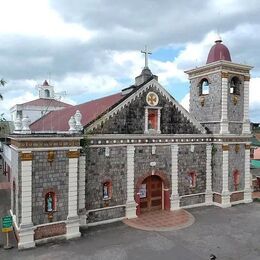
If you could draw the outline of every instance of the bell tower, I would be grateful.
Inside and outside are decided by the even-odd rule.
[[[211,154],[213,203],[222,207],[229,207],[235,203],[248,203],[252,201],[251,195],[250,168],[250,137],[249,104],[249,83],[251,66],[239,64],[232,62],[230,53],[227,47],[223,44],[221,39],[218,39],[212,47],[209,52],[206,65],[187,71],[185,72],[189,75],[190,85],[190,112],[213,136],[211,143]]]
[[[251,66],[239,64],[232,62],[230,53],[227,47],[223,44],[221,39],[217,39],[209,52],[206,65],[185,72],[189,75],[190,85],[190,113],[207,129],[209,133],[218,134],[234,134],[238,135],[243,134],[250,134],[249,109],[249,83]]]
[[[47,80],[46,79],[40,87],[39,85],[39,98],[50,99],[54,99],[54,87],[50,85],[49,84]]]

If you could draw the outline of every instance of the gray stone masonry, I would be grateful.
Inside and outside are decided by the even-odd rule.
[[[152,154],[152,146],[140,146],[136,147],[135,152],[135,159],[134,157],[135,163],[134,171],[135,173],[135,189],[139,177],[140,177],[148,173],[152,174],[152,171],[157,172],[161,172],[167,175],[168,180],[171,185],[171,150],[171,149],[169,145],[167,146],[156,146],[155,154]],[[156,163],[155,167],[150,166],[151,161]],[[171,190],[171,186],[167,188]]]
[[[159,102],[157,106],[162,107],[161,112],[161,128],[162,134],[195,134],[199,132],[192,123],[189,122],[187,118],[185,118],[175,106],[174,106],[163,96],[153,87],[151,87],[140,96],[139,96],[128,105],[111,118],[109,119],[96,129],[94,131],[95,134],[109,134],[113,133],[124,134],[143,134],[145,125],[145,107],[148,106],[146,102],[146,97],[147,93],[151,91],[156,92],[159,98]]]
[[[179,185],[178,187],[180,196],[190,194],[200,193],[205,192],[206,188],[206,145],[194,145],[194,152],[191,151],[191,145],[179,145],[178,162],[178,170]],[[190,172],[196,172],[196,185],[193,189],[190,186],[188,177]],[[193,204],[192,198],[189,204]]]
[[[208,75],[192,79],[190,87],[190,112],[197,120],[201,122],[212,121],[220,121],[221,117],[221,95],[222,91],[221,90],[222,80],[220,72],[216,72]],[[209,85],[209,94],[204,96],[205,100],[204,106],[201,105],[199,93],[199,85],[202,79],[208,79]]]
[[[244,160],[245,162],[245,147],[243,144],[239,144],[239,151],[236,152],[236,145],[229,145],[229,191],[235,191],[233,175],[234,170],[238,170],[240,175],[240,183],[238,187],[238,190],[243,190],[244,188],[244,179],[245,165]]]
[[[126,203],[126,176],[127,172],[126,151],[126,147],[114,147],[110,148],[109,152],[109,156],[105,156],[105,147],[98,148],[89,148],[88,154],[86,158],[86,210],[101,208],[105,207],[106,205],[109,206],[121,205]],[[109,179],[112,183],[112,194],[111,199],[107,201],[103,200],[103,183]]]
[[[90,223],[102,221],[110,219],[117,218],[125,217],[125,207],[117,207],[119,208],[114,208],[108,209],[110,208],[105,208],[102,210],[89,212],[87,218],[87,222]]]
[[[222,192],[222,170],[223,172],[222,165],[223,159],[222,152],[222,145],[214,144],[213,143],[212,150],[212,184],[213,182],[212,189],[214,191],[220,193]]]
[[[194,196],[184,197],[180,199],[180,206],[182,207],[190,205],[194,205],[202,203],[206,202],[205,201],[205,195],[196,195]]]
[[[36,225],[48,223],[48,215],[45,211],[45,194],[49,191],[53,191],[56,193],[57,201],[56,206],[57,210],[53,215],[53,222],[57,221],[66,220],[68,213],[68,159],[66,155],[66,151],[55,151],[55,157],[53,162],[48,162],[48,152],[42,151],[40,152],[33,152],[32,175],[32,216],[33,224]]]

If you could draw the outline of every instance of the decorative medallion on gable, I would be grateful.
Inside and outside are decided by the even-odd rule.
[[[159,102],[159,98],[157,94],[154,92],[148,92],[147,96],[146,97],[146,101],[149,106],[157,106]]]

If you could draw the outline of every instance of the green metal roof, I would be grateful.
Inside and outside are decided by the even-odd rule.
[[[259,168],[260,168],[260,160],[251,160],[251,163],[250,168],[256,168],[254,169]]]
[[[260,141],[254,136],[253,138],[252,136],[251,142],[251,146],[255,146],[260,147]]]

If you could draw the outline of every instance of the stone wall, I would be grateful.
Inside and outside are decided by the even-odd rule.
[[[32,173],[32,220],[34,225],[48,223],[48,215],[45,211],[45,196],[47,192],[51,191],[55,192],[57,201],[56,202],[56,207],[57,211],[53,215],[53,222],[57,221],[66,220],[68,213],[68,159],[66,155],[66,151],[55,151],[55,157],[53,162],[48,162],[48,153],[49,152],[45,151],[33,152]]]
[[[108,206],[112,206],[124,204],[126,203],[126,178],[127,170],[126,151],[126,147],[113,147],[109,148],[109,156],[105,156],[105,147],[101,147],[97,148],[90,147],[86,157],[86,210],[101,208]],[[103,183],[108,180],[112,181],[112,198],[108,201],[103,201]]]
[[[190,194],[200,193],[205,192],[206,188],[206,145],[199,144],[201,145],[194,145],[194,151],[192,152],[192,145],[179,145],[178,162],[178,176],[179,180],[178,184],[179,194],[180,196]],[[190,172],[195,172],[196,176],[196,186],[191,189],[188,177]]]
[[[206,202],[205,201],[205,195],[204,195],[200,194],[202,195],[197,195],[185,197],[182,197],[180,200],[180,206],[182,207],[190,205],[194,205],[202,203]]]
[[[242,124],[240,123],[229,123],[229,131],[231,134],[235,134],[239,135],[237,134],[242,134]]]
[[[55,224],[51,224],[46,226],[37,227],[34,232],[34,239],[37,240],[50,237],[62,235],[66,234],[66,224],[64,223],[59,223]]]
[[[223,158],[222,153],[223,155],[222,149],[222,145],[214,144],[213,143],[212,150],[212,187],[213,191],[221,193],[222,191],[222,178],[223,180],[222,173],[223,171],[222,166]]]
[[[205,78],[204,76],[192,79],[191,78],[190,95],[190,112],[197,120],[201,122],[212,121],[220,121],[221,117],[221,95],[222,91],[221,90],[222,80],[220,72],[216,72],[208,75]],[[209,94],[204,96],[205,100],[204,106],[201,105],[199,93],[199,82],[204,78],[208,79],[209,85]]]
[[[152,154],[152,146],[138,146],[135,148],[135,152],[134,163],[135,161],[134,170],[135,176],[134,180],[135,184],[135,189],[139,178],[145,175],[145,174],[152,173],[153,169],[155,173],[158,172],[165,174],[167,177],[168,182],[171,183],[171,147],[166,145],[161,146],[157,145],[155,149],[155,154]],[[157,164],[153,167],[151,167],[149,163],[154,162]],[[168,187],[171,191],[171,187],[172,186]]]
[[[115,218],[118,218],[125,217],[125,207],[118,207],[116,208],[104,208],[103,210],[93,211],[89,212],[87,216],[87,223],[92,223],[107,220]]]
[[[245,146],[242,144],[238,144],[237,146],[232,144],[233,145],[229,145],[229,191],[235,191],[233,175],[233,172],[237,169],[240,175],[240,182],[238,188],[238,190],[243,190],[244,188],[244,182],[245,162]],[[236,150],[237,148],[237,152]]]
[[[159,98],[159,102],[157,106],[162,107],[161,112],[161,130],[163,134],[188,134],[199,133],[195,126],[191,123],[180,113],[180,111],[153,87],[150,88],[139,96],[129,104],[125,107],[120,110],[116,115],[110,118],[100,126],[94,130],[94,133],[109,134],[113,133],[126,134],[143,134],[145,127],[145,107],[148,106],[146,102],[146,97],[147,93],[151,91],[156,92]]]

